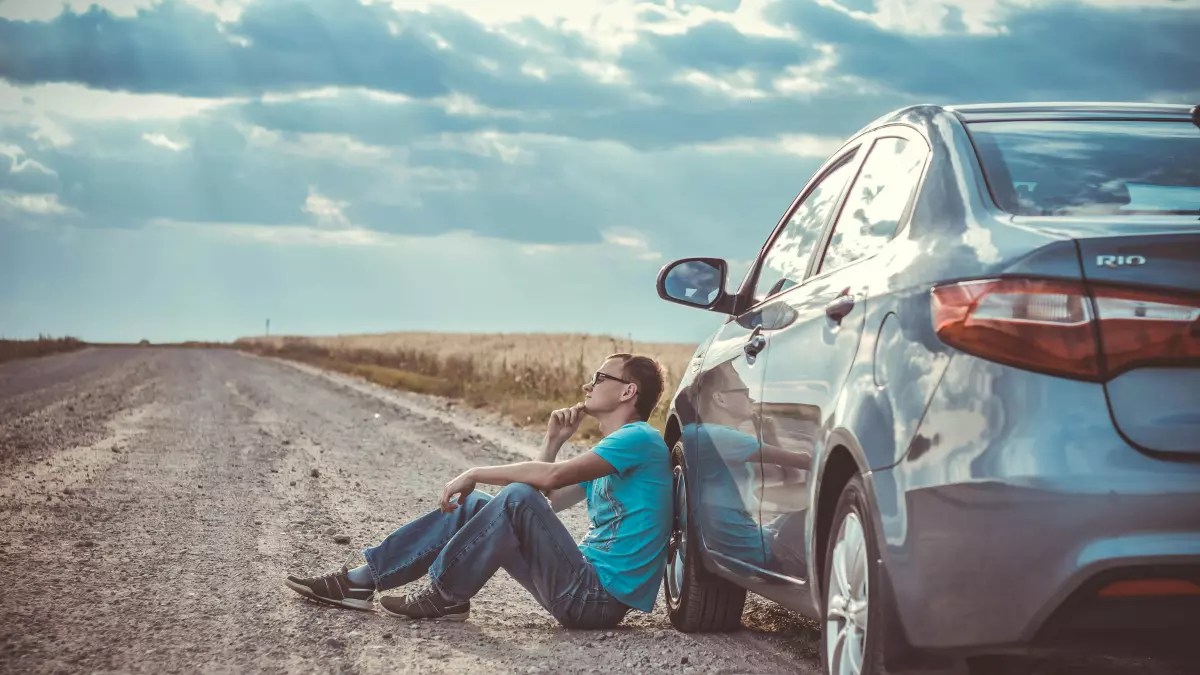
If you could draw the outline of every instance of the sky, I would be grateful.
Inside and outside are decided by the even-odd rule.
[[[0,336],[71,335],[93,341],[227,340],[264,333],[318,335],[413,330],[468,332],[588,332],[651,341],[698,341],[720,324],[720,316],[663,302],[653,288],[660,267],[681,256],[717,256],[731,261],[735,287],[785,209],[822,161],[848,137],[875,118],[906,105],[1038,100],[1200,102],[1200,0],[664,0],[105,0],[0,0]]]

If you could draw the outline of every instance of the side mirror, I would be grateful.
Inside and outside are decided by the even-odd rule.
[[[732,298],[725,293],[727,270],[727,264],[724,260],[716,258],[687,258],[670,263],[661,269],[657,281],[657,290],[660,297],[667,301],[692,307],[725,313],[730,313],[732,306]]]

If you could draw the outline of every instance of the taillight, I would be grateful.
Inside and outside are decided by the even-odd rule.
[[[1092,297],[1079,282],[1020,279],[1000,279],[964,282],[935,287],[932,292],[933,320],[937,336],[949,345],[987,359],[1027,369],[1101,382],[1135,367],[1155,365],[1200,365],[1200,298],[1154,291],[1111,287],[1094,287]]]

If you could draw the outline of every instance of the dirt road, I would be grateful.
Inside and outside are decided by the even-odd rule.
[[[620,629],[609,632],[568,631],[559,627],[502,571],[473,602],[472,620],[460,625],[413,624],[381,614],[332,609],[306,602],[281,585],[286,572],[320,573],[362,560],[358,550],[383,538],[394,526],[434,507],[442,483],[468,466],[524,459],[534,450],[535,436],[428,397],[389,391],[348,378],[224,350],[99,349],[6,364],[0,374],[0,671],[30,673],[79,672],[334,672],[379,673],[690,672],[817,673],[812,625],[757,598],[749,601],[744,630],[728,635],[684,636],[669,627],[661,598],[653,615],[633,614]],[[586,512],[576,507],[563,516],[577,537],[586,530]],[[1148,672],[1142,668],[1099,669],[1095,665],[1074,672]],[[1066,672],[1038,667],[1023,672]],[[334,543],[343,534],[351,544]]]

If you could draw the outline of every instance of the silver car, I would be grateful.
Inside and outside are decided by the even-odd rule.
[[[657,291],[665,300],[719,313],[718,328],[697,350],[674,394],[666,434],[675,465],[676,521],[666,579],[670,619],[681,631],[719,631],[738,627],[747,589],[823,623],[823,662],[828,673],[882,673],[912,665],[954,664],[974,655],[1078,647],[1109,652],[1193,647],[1200,636],[1200,112],[1196,107],[1141,104],[1011,104],[905,107],[869,124],[826,161],[784,213],[737,290],[729,289],[725,260],[698,257],[673,262],[660,271]]]

